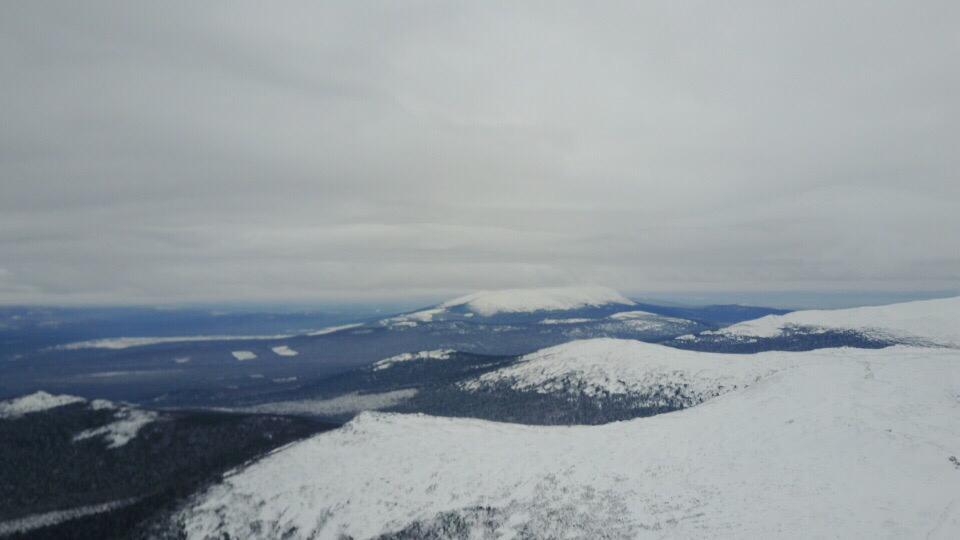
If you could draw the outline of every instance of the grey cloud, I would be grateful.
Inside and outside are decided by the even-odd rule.
[[[632,291],[852,289],[933,290],[960,289],[960,182],[957,178],[960,113],[960,41],[955,30],[960,10],[954,2],[779,3],[753,2],[461,3],[431,2],[258,3],[22,2],[0,6],[0,103],[0,302],[125,302],[382,298],[454,294],[468,289],[593,282]]]

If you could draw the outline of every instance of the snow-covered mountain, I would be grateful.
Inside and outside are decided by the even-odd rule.
[[[719,333],[735,336],[765,338],[775,337],[791,331],[803,331],[814,333],[832,330],[845,330],[854,331],[879,339],[892,341],[955,347],[960,347],[960,297],[949,298],[845,309],[798,311],[783,315],[773,315],[750,321],[746,321],[723,329]]]
[[[553,313],[569,313],[585,310],[598,310],[605,314],[622,310],[636,304],[615,290],[597,286],[572,287],[511,289],[478,292],[449,300],[429,308],[384,319],[381,323],[391,327],[413,327],[421,323],[444,321],[470,320],[475,317],[489,320],[508,321],[531,321],[538,317],[543,318]]]
[[[674,341],[675,345],[688,348],[715,349],[727,346],[738,352],[749,352],[742,349],[805,349],[844,345],[874,347],[888,346],[894,344],[908,344],[926,346],[960,347],[960,297],[899,303],[889,305],[830,310],[808,310],[768,316],[735,324],[715,331],[704,331],[699,334],[680,336]]]
[[[957,422],[960,399],[960,350],[898,347],[876,350],[842,348],[798,353],[767,353],[761,356],[782,369],[749,368],[747,378],[760,375],[759,381],[680,412],[599,426],[539,427],[415,415],[365,413],[341,429],[289,446],[231,475],[202,494],[176,516],[189,537],[303,538],[446,537],[562,537],[649,538],[900,537],[954,538],[960,535],[960,430]],[[593,343],[528,358],[523,364],[573,363],[579,347],[598,347],[611,363],[628,365],[630,354],[615,352],[616,343]],[[723,361],[710,355],[702,360],[676,359],[684,376],[712,380],[722,372],[709,364]],[[512,374],[528,381],[545,380],[537,370],[518,366]],[[670,368],[670,360],[643,359],[638,362],[659,369]],[[604,372],[587,380],[619,385]],[[623,375],[644,377],[645,369],[623,368]]]

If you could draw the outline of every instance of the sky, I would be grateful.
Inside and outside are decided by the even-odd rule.
[[[750,291],[960,291],[960,2],[693,2],[38,2],[0,3],[0,303],[153,303],[219,301],[338,301],[449,296],[479,289],[601,283],[628,293]]]

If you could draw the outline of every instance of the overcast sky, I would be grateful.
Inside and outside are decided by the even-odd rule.
[[[626,291],[960,290],[960,2],[853,2],[357,2],[30,2],[0,3],[0,303],[314,300],[439,297],[475,289],[594,283]]]

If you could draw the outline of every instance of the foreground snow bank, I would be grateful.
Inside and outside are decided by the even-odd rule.
[[[741,323],[722,329],[714,334],[742,337],[770,338],[779,336],[792,329],[810,329],[814,331],[837,330],[855,330],[873,338],[943,346],[960,347],[960,297],[900,303],[888,305],[832,310],[812,310],[792,312],[785,315],[772,315]]]
[[[385,532],[439,533],[455,525],[479,536],[663,537],[760,538],[783,537],[911,537],[954,538],[960,535],[960,471],[953,465],[960,450],[960,351],[894,347],[880,350],[834,349],[780,355],[803,359],[749,386],[684,411],[602,426],[537,427],[410,415],[364,413],[341,429],[292,445],[242,470],[205,492],[181,513],[189,538],[219,537],[274,538],[290,532],[295,537],[337,538],[343,535],[366,539]]]

